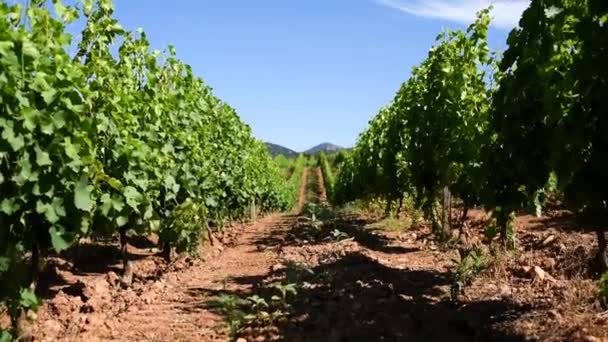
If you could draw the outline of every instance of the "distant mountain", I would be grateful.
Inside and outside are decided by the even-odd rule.
[[[274,157],[278,155],[283,155],[287,157],[293,157],[298,156],[299,153],[286,147],[271,143],[267,142],[264,144],[266,144],[272,156]]]
[[[309,155],[315,155],[321,152],[325,152],[327,154],[331,154],[336,153],[342,150],[350,151],[353,148],[344,148],[340,146],[329,143],[322,143],[311,148],[301,153]],[[266,142],[266,144],[272,156],[283,155],[287,157],[297,157],[300,153],[286,147],[272,143]]]
[[[345,149],[343,147],[329,143],[323,143],[318,145],[317,145],[303,152],[303,153],[311,155],[313,155],[317,154],[321,152],[324,152],[328,154],[336,153],[340,151]]]

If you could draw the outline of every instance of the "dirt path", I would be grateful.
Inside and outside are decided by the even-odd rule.
[[[204,263],[188,269],[184,272],[171,273],[166,276],[160,293],[152,292],[152,295],[159,295],[141,308],[136,307],[112,319],[118,329],[110,337],[128,341],[142,340],[149,341],[211,341],[216,340],[225,341],[227,337],[225,325],[218,316],[205,309],[210,296],[222,291],[244,291],[251,290],[250,286],[234,282],[234,277],[256,277],[267,273],[276,262],[276,255],[258,243],[264,238],[289,226],[289,221],[279,215],[272,215],[241,231],[234,245],[228,247],[220,254]]]
[[[318,166],[313,168],[308,168],[307,170],[308,176],[306,182],[306,194],[305,198],[307,202],[318,204],[327,204],[327,197],[323,177],[322,171]]]
[[[327,195],[324,178],[323,173],[320,167],[316,167],[315,172],[317,188],[316,193],[317,191],[318,199],[319,203],[322,203],[327,204]]]
[[[210,300],[216,298],[219,293],[228,291],[249,292],[255,284],[234,280],[262,277],[270,273],[278,258],[277,249],[291,228],[298,224],[298,215],[273,214],[248,225],[236,226],[229,229],[223,245],[209,248],[204,255],[204,260],[187,258],[168,266],[147,250],[131,246],[137,276],[131,288],[123,289],[118,280],[119,269],[111,262],[85,271],[62,259],[51,260],[58,265],[53,268],[50,290],[43,306],[38,313],[39,318],[32,331],[37,340],[52,341],[223,341],[229,340],[229,331],[222,317],[214,313],[208,304]],[[306,168],[303,173],[300,191],[294,213],[299,213],[306,202],[310,169]]]
[[[302,210],[307,199],[307,185],[309,180],[309,176],[310,172],[308,167],[304,168],[303,173],[300,184],[299,194],[298,195],[298,199],[295,207],[293,208],[292,213],[297,215],[297,214],[301,213]]]
[[[207,249],[204,260],[185,258],[168,265],[141,246],[133,249],[137,276],[131,288],[122,289],[114,273],[102,267],[94,272],[63,264],[57,266],[57,280],[40,311],[34,334],[37,341],[226,341],[230,339],[229,324],[236,322],[230,313],[210,304],[214,300],[224,300],[224,310],[232,300],[256,295],[270,304],[257,308],[233,304],[240,313],[258,317],[249,323],[239,316],[240,324],[236,337],[250,341],[396,341],[413,340],[436,341],[605,341],[608,336],[608,316],[595,307],[595,282],[585,271],[585,262],[592,253],[593,234],[566,232],[567,222],[555,219],[517,218],[520,252],[488,267],[487,272],[474,280],[459,299],[453,300],[450,295],[457,252],[434,244],[429,227],[421,225],[406,231],[384,231],[369,225],[374,221],[357,215],[340,214],[320,221],[296,214],[274,214],[247,225],[238,225],[228,229],[222,245]],[[300,212],[306,198],[316,198],[323,190],[318,173],[305,169],[296,212]],[[470,227],[470,235],[481,237],[485,226],[481,224]],[[543,277],[529,271],[536,266],[543,268]],[[280,289],[289,289],[282,300]]]
[[[264,218],[252,225],[245,226],[235,234],[235,240],[224,248],[209,255],[204,262],[196,260],[188,260],[173,265],[173,269],[156,278],[152,276],[135,283],[132,289],[121,289],[102,275],[85,279],[83,292],[87,298],[86,302],[63,292],[51,299],[41,311],[36,335],[40,340],[83,341],[225,341],[229,338],[226,326],[221,317],[207,309],[207,302],[221,291],[251,291],[251,284],[234,282],[234,278],[258,277],[268,273],[276,262],[277,255],[266,241],[276,234],[280,234],[293,225],[294,217],[276,214]]]

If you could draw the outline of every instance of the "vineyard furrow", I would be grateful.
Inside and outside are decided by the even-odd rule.
[[[112,0],[0,0],[0,341],[332,341],[608,341],[608,2],[604,0],[534,0],[497,3],[486,8],[436,0],[431,11],[412,10],[383,1],[374,2],[422,17],[460,22],[476,13],[469,27],[441,31],[420,63],[412,68],[390,102],[380,108],[351,149],[324,142],[301,153],[253,137],[260,127],[243,122],[235,109],[225,102],[180,58],[174,46],[161,47],[143,31],[124,28]],[[514,19],[503,51],[492,51],[491,33]],[[300,86],[298,96],[303,102],[348,112],[313,98]],[[244,58],[210,59],[216,62],[267,62],[275,59],[236,55]],[[235,26],[216,31],[232,34],[249,20],[210,22]],[[396,59],[384,52],[351,56]],[[283,98],[276,101],[258,101],[285,111]],[[337,97],[342,101],[367,101],[367,96]],[[334,82],[296,82],[292,84],[326,86]],[[250,98],[267,99],[284,96],[282,88],[274,95]],[[349,11],[379,16],[385,11]],[[387,25],[366,25],[375,32]],[[313,120],[329,126],[337,120]],[[312,139],[313,133],[289,139]],[[264,20],[263,26],[285,20]],[[356,124],[334,126],[351,130]],[[348,108],[367,108],[353,102]]]

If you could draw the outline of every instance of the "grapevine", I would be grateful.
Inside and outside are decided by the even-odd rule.
[[[38,303],[33,291],[41,259],[52,249],[58,253],[90,235],[120,235],[124,261],[124,282],[129,283],[132,275],[127,255],[127,235],[157,232],[168,257],[174,248],[177,252],[195,252],[204,232],[222,228],[225,222],[246,217],[252,211],[266,212],[286,209],[293,203],[292,194],[263,144],[252,137],[251,130],[239,118],[235,110],[214,96],[209,86],[193,74],[191,67],[179,60],[175,48],[169,47],[163,51],[152,51],[144,30],[129,32],[113,17],[113,3],[109,0],[83,1],[81,8],[64,5],[61,1],[48,2],[40,0],[26,6],[0,4],[0,99],[3,104],[0,114],[1,137],[0,142],[0,188],[2,192],[0,222],[0,298],[10,310],[14,326],[22,308],[34,309]],[[67,28],[80,16],[86,21],[80,39],[75,45]],[[69,46],[78,46],[74,57],[68,53]]]

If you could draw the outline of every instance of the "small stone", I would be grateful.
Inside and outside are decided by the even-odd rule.
[[[500,295],[503,297],[507,297],[511,296],[512,292],[512,291],[511,287],[505,284],[504,284],[499,287]]]
[[[271,267],[273,272],[276,272],[285,268],[285,266],[283,264],[279,263],[277,264],[272,265],[272,267]]]
[[[548,312],[550,316],[554,319],[559,320],[561,318],[561,314],[555,310],[551,310]]]
[[[556,238],[556,236],[555,235],[551,235],[545,239],[542,244],[544,246],[548,245],[549,244],[555,240]]]
[[[55,272],[66,284],[71,285],[75,284],[79,281],[78,280],[71,272],[65,271],[62,270],[57,267],[55,267]]]
[[[246,342],[248,341],[244,338],[239,338],[235,341],[238,342]]]
[[[599,338],[594,336],[588,335],[583,338],[584,341],[589,342],[602,342],[602,339]]]
[[[538,279],[542,281],[546,279],[547,280],[554,282],[556,282],[556,279],[554,278],[548,273],[538,266],[534,266],[534,267],[531,272],[531,276],[535,279]]]
[[[147,304],[151,304],[154,300],[156,296],[155,295],[152,291],[141,296],[141,300],[145,303]]]
[[[86,323],[92,326],[100,326],[103,324],[104,320],[98,315],[89,315],[86,319]]]
[[[52,319],[48,319],[50,320],[45,321],[43,325],[45,334],[51,336],[56,336],[63,330],[63,326],[58,322]]]
[[[546,259],[544,263],[545,268],[549,269],[553,269],[557,264],[556,260],[553,258],[550,257]]]
[[[88,299],[95,298],[103,299],[107,298],[111,298],[111,294],[109,289],[109,285],[110,285],[106,279],[98,279],[90,282],[90,284],[84,289],[84,294]]]
[[[106,278],[107,281],[109,285],[114,286],[112,287],[117,286],[120,282],[120,278],[115,272],[111,271],[107,273]]]
[[[534,266],[533,270],[534,274],[534,277],[541,280],[541,281],[545,279],[546,275],[545,271],[539,267],[538,266]]]

